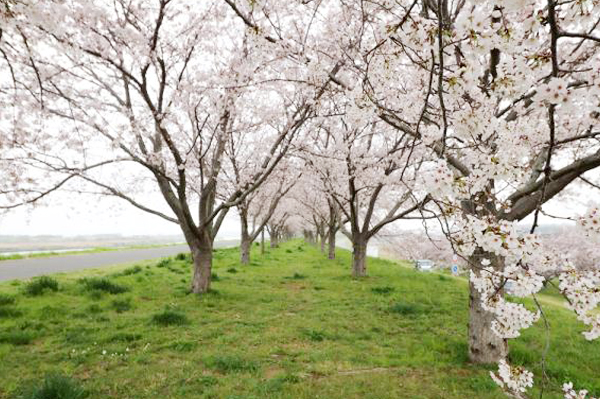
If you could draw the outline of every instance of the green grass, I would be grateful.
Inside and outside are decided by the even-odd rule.
[[[42,276],[34,278],[27,283],[24,288],[26,294],[30,296],[39,296],[43,294],[48,291],[52,291],[56,292],[59,288],[59,284],[57,280],[52,277],[46,276]]]
[[[391,293],[394,291],[394,287],[387,286],[384,286],[380,287],[374,287],[370,290],[374,293],[382,295],[386,295]]]
[[[171,310],[164,310],[163,312],[159,313],[152,316],[152,323],[163,326],[181,326],[189,323],[189,321],[185,315],[180,312]]]
[[[199,297],[189,293],[191,268],[189,256],[172,257],[157,267],[158,261],[139,262],[135,272],[124,272],[134,264],[56,276],[61,289],[49,295],[26,296],[22,287],[9,282],[0,284],[0,298],[10,298],[2,308],[18,311],[0,318],[0,399],[18,396],[25,382],[33,379],[39,387],[45,375],[71,376],[93,398],[311,399],[316,398],[384,399],[399,398],[505,398],[489,377],[490,368],[469,364],[466,345],[468,294],[466,281],[450,277],[442,279],[436,273],[418,273],[405,265],[369,258],[368,277],[357,281],[350,277],[350,252],[338,250],[339,258],[331,262],[315,248],[293,240],[260,256],[260,248],[252,248],[252,267],[240,265],[237,249],[215,250],[214,272],[221,278],[212,285],[216,293]],[[547,303],[547,312],[552,331],[547,367],[549,382],[544,398],[560,398],[560,385],[570,379],[577,387],[589,388],[594,396],[600,395],[600,342],[587,342],[580,333],[584,328],[567,309]],[[536,326],[511,343],[511,360],[540,374],[540,359],[545,344],[543,328]],[[84,278],[88,281],[104,281],[129,289],[127,294],[91,295],[79,281]],[[103,292],[91,287],[93,293]]]
[[[120,294],[129,291],[129,288],[119,284],[112,282],[109,278],[92,277],[90,278],[83,278],[79,281],[83,286],[86,291],[95,292],[103,292],[111,294]]]
[[[81,387],[80,383],[69,377],[57,374],[49,374],[40,381],[31,381],[25,384],[20,395],[17,397],[24,399],[82,399],[87,397],[87,392]]]
[[[111,307],[118,313],[122,313],[128,311],[130,311],[133,307],[132,303],[131,302],[131,298],[126,298],[124,299],[117,299],[112,301],[111,303]]]
[[[15,296],[11,295],[4,294],[0,294],[0,306],[12,305],[13,304],[17,301],[16,300]]]

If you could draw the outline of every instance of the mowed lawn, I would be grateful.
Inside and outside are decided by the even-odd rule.
[[[369,258],[369,278],[355,280],[350,277],[350,252],[338,250],[338,259],[330,261],[315,248],[296,239],[262,255],[254,247],[252,265],[240,266],[237,248],[215,250],[214,292],[200,298],[188,293],[192,267],[184,256],[158,261],[58,276],[58,292],[47,288],[39,295],[26,294],[27,282],[0,283],[0,398],[14,398],[50,373],[70,376],[86,390],[89,398],[291,398],[504,398],[502,393],[489,378],[489,368],[468,364],[466,339],[468,301],[467,282],[444,275],[418,273],[402,264]],[[555,305],[546,305],[552,335],[547,360],[548,383],[543,397],[559,399],[561,383],[570,380],[600,396],[600,342],[586,342],[580,332],[584,330],[571,313]],[[541,324],[510,345],[513,361],[539,372],[545,337]]]

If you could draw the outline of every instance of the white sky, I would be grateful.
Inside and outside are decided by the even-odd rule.
[[[127,236],[136,235],[180,235],[181,231],[177,225],[137,209],[122,200],[111,198],[88,195],[56,194],[42,205],[31,208],[19,208],[0,215],[0,235],[60,235],[65,236],[110,234]],[[579,186],[567,190],[562,198],[551,201],[543,208],[550,213],[559,216],[571,216],[582,213],[597,193],[592,190]],[[231,210],[219,232],[218,239],[238,238],[240,230],[238,217],[235,210]],[[393,230],[419,230],[423,224],[419,221],[405,221],[397,223],[393,226]],[[158,195],[146,204],[168,213],[161,197]],[[543,217],[541,223],[557,224],[566,222],[560,220]],[[523,222],[531,224],[531,215]]]
[[[139,210],[122,201],[115,199],[85,196],[67,198],[56,198],[45,205],[32,208],[15,209],[5,214],[0,214],[0,235],[61,235],[66,236],[108,234],[118,234],[126,236],[137,235],[177,235],[182,234],[179,226],[154,215]],[[239,222],[234,211],[230,211],[219,233],[219,238],[233,238],[239,236]]]

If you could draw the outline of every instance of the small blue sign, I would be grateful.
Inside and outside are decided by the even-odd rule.
[[[458,273],[458,265],[454,264],[453,266],[452,264],[451,270],[454,275],[457,275]]]

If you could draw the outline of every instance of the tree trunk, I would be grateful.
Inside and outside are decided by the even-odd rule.
[[[481,304],[481,295],[470,282],[470,301],[469,324],[469,359],[474,363],[480,364],[497,363],[500,359],[505,359],[508,354],[508,348],[507,341],[499,337],[492,331],[491,324],[494,319],[494,315],[484,310]],[[483,258],[491,260],[491,266],[498,270],[504,269],[504,259],[478,249],[469,259],[469,263],[476,266],[480,266]],[[478,275],[480,272],[477,268],[472,266],[471,270]]]
[[[199,245],[195,245],[191,248],[194,265],[194,269],[192,283],[192,293],[199,294],[206,293],[210,290],[212,267],[212,240],[208,238],[204,238],[200,240]]]
[[[332,260],[335,259],[335,255],[336,237],[336,231],[330,227],[329,231],[329,235],[328,244],[329,247],[328,252],[328,259]]]
[[[326,242],[326,238],[325,233],[323,230],[321,233],[321,240],[320,244],[321,248],[321,253],[325,254]]]
[[[252,242],[249,232],[248,223],[248,213],[247,208],[241,207],[240,206],[239,210],[241,226],[241,231],[240,254],[240,259],[241,263],[245,265],[249,264],[250,260],[250,249]]]
[[[278,247],[278,239],[277,234],[273,233],[271,237],[270,238],[270,246],[271,248],[275,248]]]
[[[367,245],[367,241],[361,238],[353,241],[353,265],[352,274],[354,278],[366,276],[366,259]]]
[[[240,245],[240,260],[242,264],[246,265],[250,263],[250,254],[252,242],[249,237],[242,237]]]
[[[264,231],[264,227],[261,232],[261,254],[265,255],[265,242]]]

